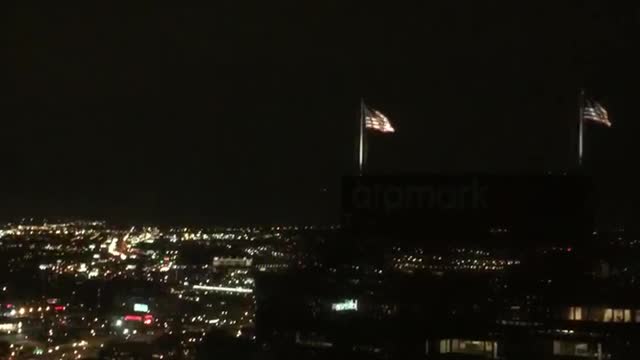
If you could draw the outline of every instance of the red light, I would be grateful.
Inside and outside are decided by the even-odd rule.
[[[153,321],[153,316],[148,314],[146,315],[144,315],[144,319],[143,323],[146,325],[150,325]]]
[[[13,308],[13,304],[6,304],[6,307],[9,309]]]
[[[125,317],[124,315],[124,320],[127,321],[141,321],[143,320],[141,316],[135,315],[126,315]]]
[[[567,252],[572,252],[572,248],[570,247],[568,247],[567,250]]]
[[[65,310],[65,306],[57,305],[59,306],[55,306],[54,309],[57,311],[63,311]]]

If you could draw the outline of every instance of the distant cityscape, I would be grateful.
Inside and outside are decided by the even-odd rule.
[[[2,357],[13,359],[29,359],[34,357],[50,359],[76,359],[97,355],[109,341],[159,342],[176,345],[163,350],[154,350],[153,358],[168,358],[177,354],[189,358],[194,356],[194,349],[210,328],[217,328],[234,336],[255,339],[255,272],[278,272],[294,267],[305,267],[309,256],[300,249],[298,236],[305,231],[317,230],[314,226],[298,227],[291,226],[232,228],[172,228],[142,227],[118,228],[101,221],[72,221],[63,223],[34,222],[26,219],[17,223],[4,224],[0,232],[0,255],[3,261],[1,292],[2,323],[0,327],[6,347]]]
[[[636,266],[640,240],[621,229],[593,232],[585,247],[541,246],[534,250],[457,246],[436,250],[426,246],[384,246],[376,260],[362,256],[378,252],[346,240],[341,226],[213,227],[209,228],[136,226],[123,228],[100,221],[75,221],[52,223],[28,219],[3,225],[0,231],[1,281],[0,357],[7,359],[48,359],[117,358],[188,359],[207,358],[218,345],[211,336],[243,344],[233,352],[279,356],[321,353],[383,358],[403,352],[408,358],[457,353],[496,359],[535,350],[538,358],[561,356],[604,359],[635,348],[636,330],[640,325],[640,267]],[[509,229],[489,230],[495,236],[505,236]]]

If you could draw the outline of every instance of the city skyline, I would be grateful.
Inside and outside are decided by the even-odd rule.
[[[0,360],[116,360],[301,359],[418,360],[461,359],[543,360],[561,359],[636,360],[640,351],[640,163],[638,108],[640,6],[600,0],[577,2],[452,1],[405,4],[398,2],[242,2],[221,0],[202,6],[93,2],[71,7],[58,4],[1,6],[0,152],[4,155],[0,177]]]

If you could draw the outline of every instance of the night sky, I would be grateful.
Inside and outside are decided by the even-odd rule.
[[[603,1],[564,2],[466,1],[422,2],[421,7],[379,2],[320,1],[316,2],[219,1],[202,8],[100,5],[17,8],[4,5],[0,15],[2,68],[0,108],[3,162],[1,216],[94,216],[123,221],[230,223],[325,222],[337,220],[340,177],[354,172],[359,97],[389,116],[398,133],[371,137],[370,167],[376,172],[442,172],[563,171],[575,166],[578,89],[583,86],[609,109],[614,128],[590,127],[587,133],[587,170],[594,176],[602,203],[602,221],[623,223],[639,220],[640,202],[638,88],[640,7]]]

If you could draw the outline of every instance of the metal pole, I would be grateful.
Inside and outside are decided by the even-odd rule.
[[[578,166],[581,167],[583,162],[584,138],[584,113],[583,115],[585,102],[584,96],[585,97],[585,90],[581,88],[579,96],[579,117],[578,121],[579,125],[578,142]]]
[[[362,176],[363,174],[365,158],[365,113],[364,107],[365,107],[363,98],[361,99],[360,110],[360,121],[359,128],[360,126],[359,151],[359,175]]]

